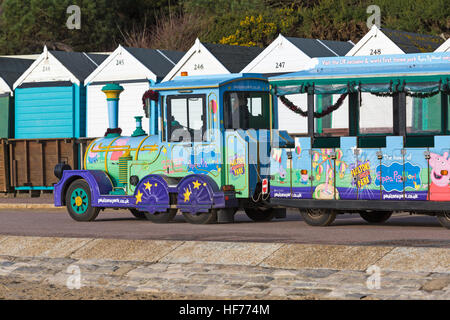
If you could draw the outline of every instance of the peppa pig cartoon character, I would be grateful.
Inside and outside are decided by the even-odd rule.
[[[450,201],[450,159],[448,159],[448,152],[446,152],[442,155],[431,153],[430,155],[429,164],[431,169],[430,176],[431,183],[430,185],[429,200],[440,201]]]
[[[111,153],[110,161],[118,161],[120,157],[124,154],[124,151],[115,151]],[[127,138],[122,138],[117,140],[116,141],[114,145],[115,146],[126,146],[128,142],[129,139]]]

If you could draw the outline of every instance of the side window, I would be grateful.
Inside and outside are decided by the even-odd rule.
[[[270,129],[269,102],[269,95],[265,92],[226,92],[224,95],[224,125],[225,129]]]
[[[189,100],[188,98],[189,106],[189,120],[190,128],[197,131],[201,130],[204,126],[203,121],[203,99],[199,98],[190,98]]]
[[[171,99],[171,116],[169,120],[172,128],[172,130],[174,130],[178,128],[187,128],[188,126],[188,115],[187,100],[185,99]]]
[[[203,139],[206,128],[205,105],[205,95],[194,95],[188,96],[184,95],[182,96],[169,96],[167,99],[168,108],[167,121],[168,125],[169,141],[175,142],[186,141],[184,142],[197,141],[202,141]]]
[[[407,97],[407,105],[406,109],[407,121],[407,133],[411,134],[418,133],[416,134],[437,133],[441,132],[441,121],[442,117],[441,112],[441,106],[442,102],[441,93],[435,96],[427,98]]]
[[[380,97],[367,93],[362,93],[359,117],[359,131],[361,135],[371,134],[392,135],[394,131],[393,114],[393,97]]]
[[[248,104],[250,107],[250,112],[252,116],[262,116],[262,98],[260,97],[250,97],[252,98],[248,98]]]

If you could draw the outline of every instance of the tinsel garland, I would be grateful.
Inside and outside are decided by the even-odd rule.
[[[423,98],[429,98],[434,96],[440,93],[440,91],[436,91],[438,92],[430,93],[418,93],[406,92],[406,96],[425,99]],[[371,92],[371,94],[380,97],[393,97],[395,93],[390,92],[386,93],[377,93]]]
[[[156,91],[150,89],[145,92],[142,98],[143,107],[145,114],[146,118],[150,117],[149,116],[149,111],[146,105],[146,100],[148,99],[154,101],[158,101],[159,95],[160,94]]]
[[[314,117],[316,118],[320,118],[324,117],[329,114],[341,107],[344,101],[348,94],[346,93],[342,94],[335,104],[332,105],[325,108],[323,111],[319,112],[314,112]],[[298,107],[295,105],[288,99],[284,96],[279,97],[282,103],[292,111],[304,117],[307,117],[308,115],[307,111],[303,111],[300,107]]]

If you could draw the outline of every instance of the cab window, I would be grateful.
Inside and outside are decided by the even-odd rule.
[[[225,129],[270,129],[269,103],[269,94],[265,92],[226,92],[224,96],[224,123]]]
[[[204,133],[206,129],[205,116],[204,117],[206,106],[205,102],[206,98],[205,95],[184,95],[182,96],[169,96],[167,99],[168,112],[167,117],[167,121],[169,141],[177,142],[180,141],[203,141]]]

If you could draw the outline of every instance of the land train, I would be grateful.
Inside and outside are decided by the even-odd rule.
[[[127,208],[135,217],[157,222],[170,222],[179,211],[189,223],[232,222],[237,210],[242,209],[256,222],[286,217],[286,208],[298,208],[306,223],[316,226],[330,225],[339,213],[357,213],[369,223],[383,223],[396,211],[434,215],[444,227],[450,228],[450,129],[448,103],[450,68],[450,53],[433,53],[384,56],[320,58],[312,60],[310,69],[272,77],[256,74],[237,74],[202,76],[183,76],[154,85],[144,95],[143,100],[150,124],[149,134],[142,130],[140,117],[136,117],[136,131],[130,136],[121,136],[117,115],[121,87],[113,82],[103,88],[107,98],[109,125],[104,137],[94,140],[87,148],[84,160],[84,170],[72,170],[65,164],[58,164],[54,172],[60,180],[54,188],[55,206],[66,206],[71,217],[79,221],[92,221],[103,208]],[[305,135],[292,137],[286,132],[278,130],[277,110],[282,107],[291,108],[293,117],[306,119]],[[296,97],[307,96],[306,106],[296,105]]]

